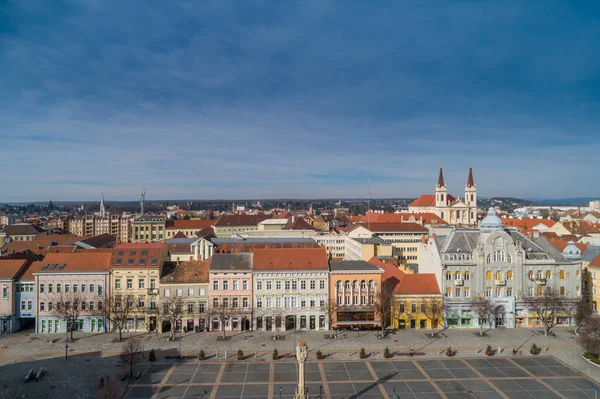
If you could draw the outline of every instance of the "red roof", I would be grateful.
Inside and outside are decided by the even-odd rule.
[[[552,227],[556,222],[550,219],[542,219],[526,218],[522,219],[512,218],[502,218],[503,223],[505,228],[512,227],[516,227],[520,232],[524,233],[526,229],[531,229],[537,225],[542,224],[548,227]]]
[[[600,255],[598,255],[590,264],[590,266],[595,266],[600,267]]]
[[[35,262],[32,266],[33,272],[56,273],[81,272],[97,271],[108,270],[112,252],[104,250],[87,250],[82,252],[60,253],[50,253],[46,255],[43,261]],[[49,265],[65,265],[64,268],[56,267],[53,269],[49,267],[43,271],[41,267],[46,264]]]
[[[0,259],[0,279],[5,280],[9,280],[16,279],[17,277],[23,270],[29,262],[23,259]]]
[[[368,229],[372,232],[417,232],[427,234],[429,233],[429,229],[418,224],[413,222],[397,223],[373,223],[365,224],[363,221],[360,225]]]
[[[566,239],[558,238],[548,238],[547,241],[557,249],[562,252],[566,247],[568,244],[570,240]],[[588,244],[583,243],[575,242],[575,246],[580,250],[582,254],[587,250]]]
[[[277,249],[255,249],[253,257],[253,270],[329,270],[328,258],[325,248],[282,248]]]
[[[215,219],[192,219],[188,220],[168,220],[166,223],[166,229],[195,229],[199,230],[205,228],[210,228],[215,223]]]
[[[406,274],[394,265],[386,263],[376,257],[372,257],[368,262],[383,269],[382,283],[394,287],[394,295],[437,295],[441,294],[435,275],[430,273],[424,274]]]
[[[423,223],[428,224],[441,224],[446,222],[434,213],[427,212],[423,213],[382,213],[370,212],[363,216],[358,220],[362,222],[381,223],[399,223],[408,222],[412,217],[417,221],[423,220]]]
[[[434,207],[436,204],[436,198],[435,194],[423,194],[408,205],[410,206],[408,207]]]
[[[438,180],[437,186],[440,187],[444,187],[445,185],[443,174],[443,171],[441,166],[440,169]]]
[[[122,249],[149,249],[158,248],[162,249],[165,245],[165,243],[161,241],[162,242],[138,243],[125,243],[117,244],[114,248],[115,250]]]
[[[134,267],[151,268],[157,268],[162,266],[162,264],[166,257],[167,247],[164,242],[153,242],[151,243],[126,243],[116,245],[112,250],[112,258],[111,263],[112,267],[117,267],[130,268]]]
[[[475,185],[472,171],[472,167],[470,167],[469,174],[468,178],[467,187],[474,187]]]

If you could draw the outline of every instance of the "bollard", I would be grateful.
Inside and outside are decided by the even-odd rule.
[[[350,357],[350,351],[348,348],[348,357]]]
[[[326,349],[325,356],[326,358],[328,356],[328,352]]]
[[[215,354],[215,359],[218,359],[218,351],[216,351]]]
[[[224,358],[227,359],[227,351],[224,351]]]
[[[502,353],[501,352],[501,345],[498,345],[498,354]]]
[[[257,352],[255,349],[255,358],[257,358]]]

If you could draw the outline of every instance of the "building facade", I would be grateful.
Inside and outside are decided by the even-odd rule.
[[[331,319],[332,328],[343,328],[351,327],[368,328],[381,326],[382,320],[376,309],[377,296],[381,288],[382,269],[363,260],[345,260],[343,261],[330,261],[330,297],[329,306],[332,306]]]
[[[132,310],[131,314],[127,321],[126,329],[130,331],[153,331],[158,327],[159,313],[159,284],[163,265],[168,256],[167,245],[163,242],[155,242],[151,243],[136,243],[118,244],[112,250],[112,257],[110,261],[111,279],[111,290],[114,294],[124,296]]]
[[[111,214],[97,215],[89,214],[81,216],[73,216],[68,218],[62,222],[65,230],[74,235],[79,236],[95,236],[103,234],[109,234],[115,236],[119,242],[128,242],[130,238],[131,220],[127,217],[115,214]]]
[[[447,309],[446,321],[450,327],[472,327],[479,326],[478,318],[475,314],[474,305],[476,298],[489,298],[497,311],[493,325],[509,327],[539,325],[537,317],[526,304],[526,298],[542,295],[546,287],[550,287],[566,299],[576,301],[581,295],[581,259],[566,256],[555,248],[544,237],[530,238],[512,229],[505,230],[501,219],[496,216],[494,208],[490,208],[479,229],[455,229],[446,237],[438,236],[423,244],[420,271],[434,273],[444,295]],[[570,324],[570,318],[566,313],[559,317],[558,324]]]
[[[131,242],[152,242],[163,241],[166,237],[166,219],[164,216],[154,215],[144,215],[133,220],[131,227]]]
[[[329,330],[329,324],[327,308],[329,301],[329,270],[327,254],[325,248],[280,248],[276,249],[255,249],[253,263],[254,281],[254,316],[254,327],[259,331],[294,330]]]
[[[252,286],[253,276],[252,272],[253,258],[251,253],[240,253],[236,254],[214,254],[210,261],[209,278],[210,331],[243,331],[252,330]]]
[[[213,225],[214,234],[218,237],[229,237],[237,235],[246,234],[253,231],[258,231],[258,224],[269,217],[265,215],[234,215],[224,214],[217,219]]]
[[[21,313],[19,308],[20,304],[19,286],[17,282],[29,264],[28,260],[18,259],[0,259],[0,334],[8,334],[19,330],[21,326]],[[31,311],[33,314],[33,304],[32,307]]]
[[[46,256],[43,261],[32,264],[32,274],[35,278],[36,298],[36,333],[59,333],[67,331],[67,321],[59,315],[58,310],[60,306],[70,306],[70,299],[80,296],[81,300],[80,304],[81,308],[79,316],[71,328],[85,332],[104,332],[108,330],[107,322],[103,316],[98,316],[97,309],[102,306],[105,296],[110,294],[110,277],[109,266],[111,255],[110,251],[100,250],[82,252],[66,253],[51,253]]]

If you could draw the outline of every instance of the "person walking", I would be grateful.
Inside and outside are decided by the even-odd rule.
[[[98,384],[99,388],[101,389],[104,385],[104,378],[102,377],[100,377]]]

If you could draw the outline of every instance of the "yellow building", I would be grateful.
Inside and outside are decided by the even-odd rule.
[[[583,278],[587,280],[583,280],[584,286],[589,285],[589,291],[590,304],[593,310],[597,312],[600,305],[600,254],[588,265],[587,271],[587,275],[584,274]]]
[[[167,258],[167,246],[163,241],[153,243],[136,243],[118,244],[113,248],[110,267],[111,271],[111,294],[121,296],[127,300],[129,308],[132,310],[127,321],[126,330],[133,331],[154,331],[157,327],[159,304],[159,283],[163,265]]]
[[[166,219],[164,216],[152,215],[145,215],[135,219],[132,224],[131,242],[151,242],[166,240]]]

